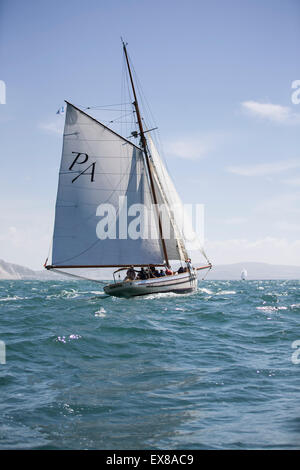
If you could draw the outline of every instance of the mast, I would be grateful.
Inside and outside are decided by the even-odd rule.
[[[128,70],[131,84],[134,98],[134,102],[133,103],[135,107],[138,122],[140,133],[142,147],[144,152],[149,176],[151,189],[154,203],[157,210],[158,221],[159,229],[159,233],[162,244],[163,251],[166,263],[169,266],[168,254],[167,253],[165,241],[163,237],[161,220],[158,208],[157,198],[155,190],[152,172],[150,164],[150,158],[147,146],[147,142],[145,137],[142,120],[139,107],[136,93],[133,79],[128,57],[126,46],[125,42],[122,39],[124,53],[125,55]]]

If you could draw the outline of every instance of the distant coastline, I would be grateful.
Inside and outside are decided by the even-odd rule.
[[[248,280],[300,280],[300,266],[277,265],[273,265],[265,263],[249,262],[238,263],[223,265],[215,265],[206,278],[208,280],[240,280],[240,275],[243,268],[246,268],[248,272]],[[44,280],[67,279],[66,276],[44,270],[36,271],[20,265],[0,260],[0,280]],[[99,280],[105,280],[110,279],[113,269],[103,270],[97,276]],[[201,279],[203,274],[201,273],[198,278]]]

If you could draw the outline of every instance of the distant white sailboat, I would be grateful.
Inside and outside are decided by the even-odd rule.
[[[51,262],[46,261],[45,269],[68,273],[63,270],[83,268],[87,270],[115,267],[119,277],[122,270],[128,270],[125,280],[116,280],[103,288],[108,295],[127,297],[163,292],[175,292],[182,293],[194,291],[197,286],[197,270],[208,269],[212,267],[201,245],[195,236],[191,238],[192,228],[187,229],[187,218],[184,219],[185,233],[189,232],[188,239],[200,250],[207,262],[204,266],[192,267],[189,254],[186,247],[186,236],[182,231],[183,206],[166,168],[150,136],[150,131],[144,129],[144,122],[141,116],[125,43],[122,43],[132,89],[134,109],[139,131],[132,132],[132,136],[141,138],[138,146],[109,128],[69,102],[66,107],[62,155],[57,196]],[[159,210],[150,220],[150,231],[158,233],[158,237],[127,238],[128,226],[126,217],[121,216],[120,201],[126,201],[130,205],[142,205],[146,207],[164,205],[171,230],[171,236],[165,237]],[[170,274],[170,260],[179,261],[186,264],[179,272]],[[109,225],[110,217],[115,216],[117,228],[103,234],[103,229]]]
[[[241,280],[246,280],[248,275],[247,270],[244,268],[241,273]]]

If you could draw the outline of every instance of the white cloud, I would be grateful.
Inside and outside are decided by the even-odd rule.
[[[176,139],[168,142],[164,145],[166,154],[171,157],[175,157],[194,160],[203,158],[213,151],[218,147],[223,144],[228,139],[229,135],[223,132],[215,131],[216,132],[211,132],[204,135],[195,135],[185,136],[184,138],[176,140]]]
[[[207,241],[205,248],[208,255],[213,264],[228,264],[247,261],[262,262],[273,264],[279,264],[300,266],[300,238],[293,241],[282,238],[265,237],[257,240],[251,241],[247,239],[234,239],[222,241]]]
[[[241,103],[243,109],[252,115],[264,119],[274,122],[278,123],[289,124],[300,124],[300,114],[295,112],[289,107],[276,104],[268,103],[262,103],[249,100],[251,101],[245,101]]]
[[[208,142],[204,142],[202,139],[197,140],[197,139],[192,140],[186,139],[188,140],[179,140],[167,143],[165,146],[166,153],[172,156],[187,159],[197,159],[205,157],[207,153],[211,150],[211,146]]]
[[[231,166],[227,168],[229,172],[243,176],[267,176],[271,174],[275,174],[294,169],[300,168],[300,159],[295,160],[285,160],[267,163],[262,163],[253,165],[241,166]]]

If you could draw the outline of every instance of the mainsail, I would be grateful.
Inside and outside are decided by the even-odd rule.
[[[51,265],[55,267],[94,267],[160,264],[164,263],[161,245],[159,237],[152,237],[132,239],[126,234],[126,214],[120,214],[120,201],[126,197],[128,208],[134,204],[143,204],[150,207],[152,199],[145,167],[143,154],[140,148],[134,145],[68,102],[64,129],[63,146],[57,196]],[[109,205],[107,217],[116,217],[115,232],[108,234],[107,238],[99,238],[99,224],[105,214],[105,204]],[[155,234],[156,227],[149,227]],[[152,224],[156,223],[155,218],[151,218]]]

